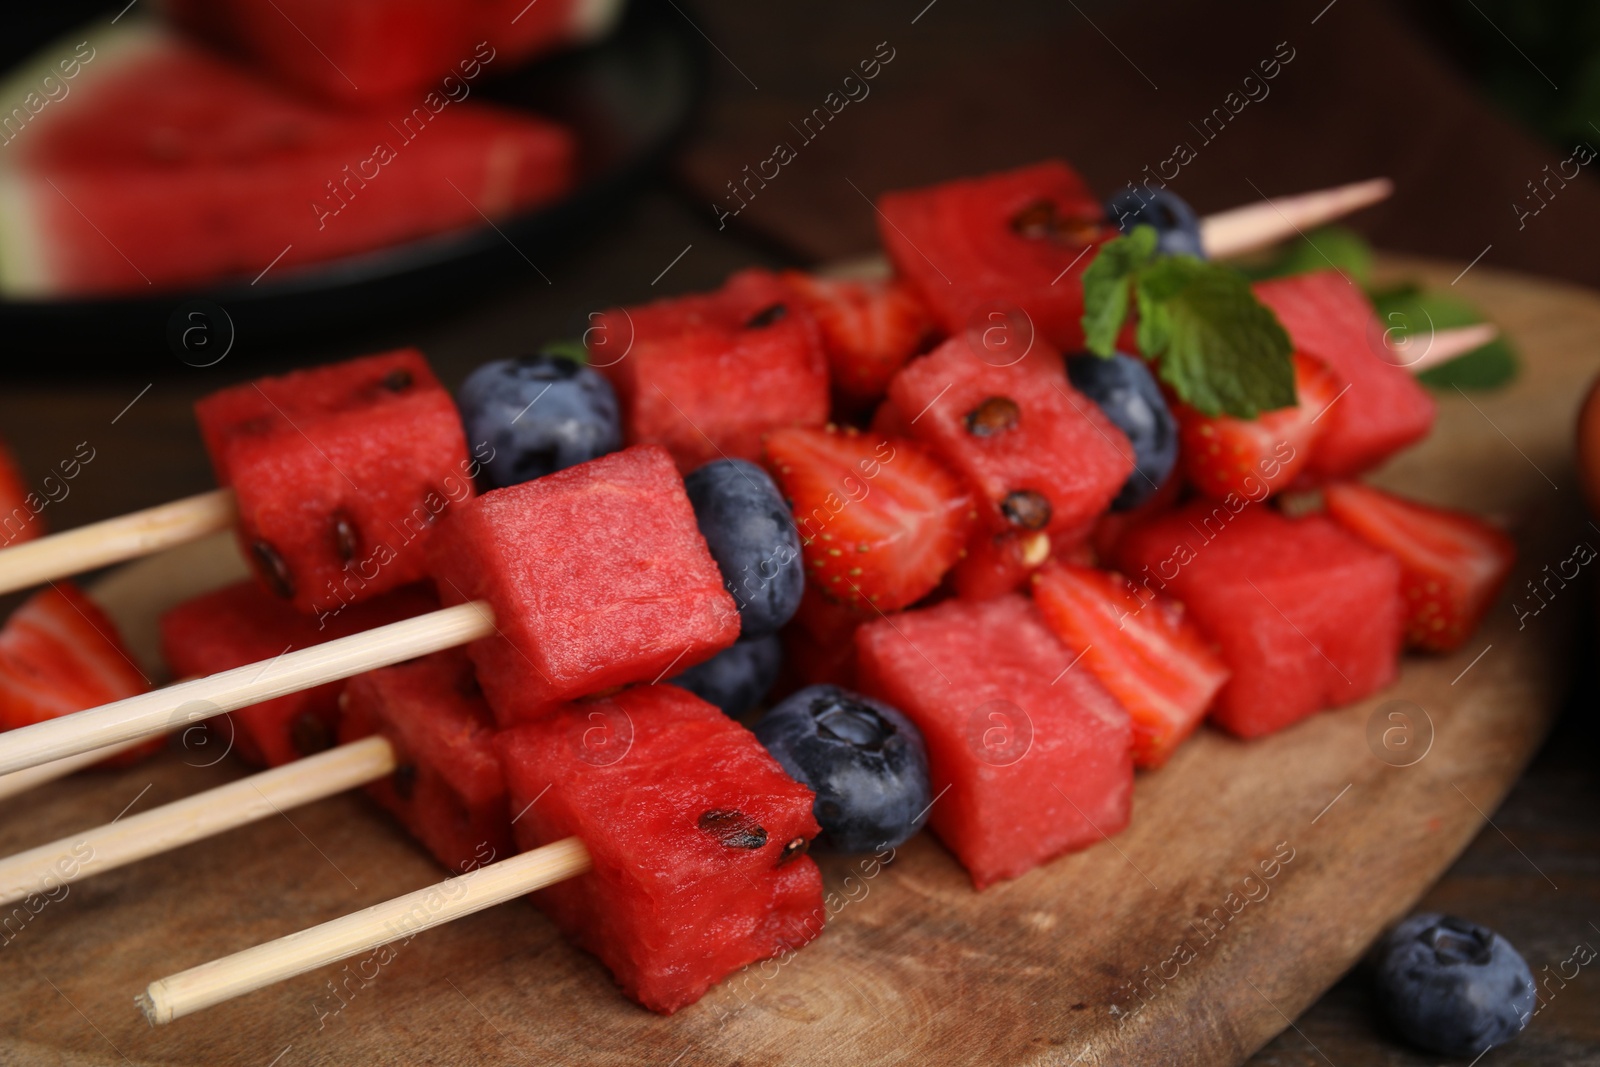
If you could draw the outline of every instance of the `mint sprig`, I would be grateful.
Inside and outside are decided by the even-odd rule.
[[[1245,277],[1227,268],[1188,256],[1163,256],[1156,253],[1157,235],[1153,227],[1137,226],[1131,233],[1105,243],[1082,275],[1085,299],[1083,326],[1087,348],[1098,356],[1111,357],[1131,302],[1138,310],[1137,340],[1142,353],[1156,364],[1157,373],[1184,402],[1207,416],[1228,415],[1246,419],[1296,403],[1291,341],[1274,314],[1256,299]]]

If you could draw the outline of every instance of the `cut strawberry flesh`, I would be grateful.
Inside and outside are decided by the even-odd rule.
[[[1081,566],[1051,562],[1033,577],[1033,595],[1047,624],[1068,648],[1082,657],[1082,663],[1125,708],[1133,720],[1135,765],[1147,768],[1160,767],[1199,724],[1230,672],[1179,602],[1163,595],[1138,590],[1120,574]]]
[[[833,388],[845,404],[861,405],[881,397],[894,373],[919,351],[934,329],[930,313],[906,283],[898,279],[886,281],[822,279],[792,270],[782,276],[820,325]]]
[[[820,430],[796,428],[771,432],[766,441],[766,458],[791,507],[802,541],[808,583],[833,599],[868,613],[904,608],[933,590],[959,557],[971,519],[972,500],[960,482],[914,442],[829,426]]]
[[[1411,502],[1356,482],[1326,486],[1323,493],[1328,516],[1360,539],[1399,558],[1402,569],[1401,586],[1406,608],[1406,638],[1411,647],[1434,652],[1450,652],[1466,642],[1494,603],[1515,562],[1515,545],[1506,534],[1471,514]]]

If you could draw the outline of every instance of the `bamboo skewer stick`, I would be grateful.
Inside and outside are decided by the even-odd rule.
[[[213,961],[151,983],[135,1000],[149,1021],[159,1025],[306,972],[473,913],[580,874],[590,868],[590,856],[579,838],[571,837],[483,867],[472,872],[285,937]]]
[[[1437,330],[1425,339],[1403,339],[1397,343],[1390,342],[1391,361],[1414,376],[1464,355],[1495,340],[1499,335],[1499,328],[1489,322],[1469,326]]]
[[[0,800],[7,799],[64,777],[134,748],[145,742],[146,738],[137,738],[99,749],[95,749],[65,757],[0,776]]]
[[[1394,185],[1388,178],[1376,178],[1298,195],[1263,200],[1204,217],[1201,221],[1201,244],[1210,258],[1221,259],[1261,249],[1355,212],[1385,199],[1393,193]]]
[[[0,860],[0,906],[183,846],[266,817],[370,783],[392,773],[397,763],[393,747],[386,739],[375,735],[76,835],[72,835]]]
[[[55,534],[0,551],[0,593],[11,592],[57,578],[140,557],[230,528],[238,513],[232,489],[219,489],[134,513]]]
[[[0,776],[63,758],[166,732],[179,726],[495,634],[492,608],[485,602],[473,601],[282,655],[276,659],[245,666],[0,734]]]

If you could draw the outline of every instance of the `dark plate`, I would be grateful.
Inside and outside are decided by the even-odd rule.
[[[418,305],[438,306],[442,300],[481,288],[491,276],[512,266],[528,272],[531,250],[548,248],[638,182],[658,163],[684,126],[702,89],[703,46],[683,17],[659,0],[633,0],[618,30],[598,45],[535,63],[485,84],[484,98],[556,118],[572,128],[580,144],[580,180],[575,192],[562,200],[488,226],[410,242],[379,251],[267,274],[257,285],[242,279],[207,288],[126,298],[0,303],[0,347],[13,355],[2,369],[13,372],[71,355],[73,369],[126,369],[128,357],[169,352],[184,323],[196,323],[215,336],[249,337],[253,348],[312,332],[341,331]],[[22,20],[38,46],[61,34],[70,23],[35,18]],[[228,323],[217,322],[216,307],[225,310]]]

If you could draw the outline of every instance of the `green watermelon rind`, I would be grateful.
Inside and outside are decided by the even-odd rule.
[[[45,224],[51,213],[43,209],[48,199],[62,197],[47,179],[29,171],[27,145],[38,137],[38,126],[49,121],[54,109],[70,107],[130,66],[169,47],[175,40],[152,19],[131,17],[119,22],[105,20],[77,30],[47,45],[0,83],[0,105],[7,115],[38,87],[46,74],[60,78],[58,63],[69,56],[86,40],[94,50],[94,55],[71,81],[68,95],[45,106],[11,142],[0,145],[0,294],[13,298],[51,296],[60,290],[49,249],[51,241]]]

